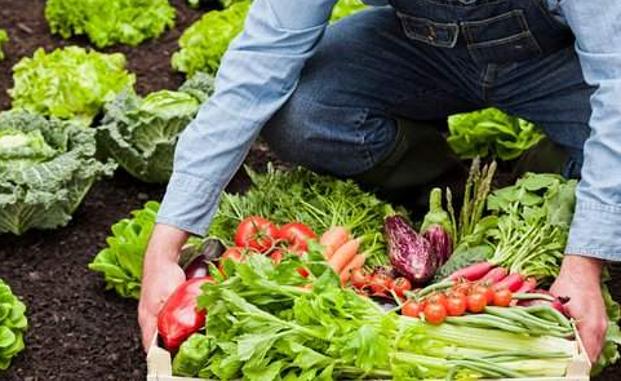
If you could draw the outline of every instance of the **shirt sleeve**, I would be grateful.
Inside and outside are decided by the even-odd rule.
[[[234,174],[239,168],[262,127],[286,101],[294,90],[305,62],[312,54],[325,29],[336,0],[255,0],[249,12],[243,32],[236,38],[223,58],[216,80],[216,90],[213,96],[202,106],[197,116],[181,135],[176,149],[173,172],[157,218],[158,223],[174,226],[193,234],[204,235],[217,208],[219,196]]]
[[[584,147],[584,162],[582,170],[582,179],[578,185],[576,210],[569,236],[567,253],[617,261],[621,261],[621,86],[621,2],[617,0],[564,0],[560,5],[563,13],[576,38],[576,50],[580,60],[586,82],[596,88],[591,100],[592,112],[590,122],[591,134]]]

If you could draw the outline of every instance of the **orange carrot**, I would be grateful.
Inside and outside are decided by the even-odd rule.
[[[362,268],[366,260],[366,256],[362,254],[357,254],[344,268],[340,274],[341,283],[345,285],[349,279],[353,270]]]
[[[333,255],[329,258],[328,262],[335,272],[340,273],[345,267],[354,257],[356,255],[360,245],[360,239],[354,239],[349,241],[336,250]]]
[[[324,253],[327,259],[331,258],[334,253],[343,245],[350,239],[348,231],[342,227],[333,227],[324,233],[320,239],[320,243],[325,249]]]

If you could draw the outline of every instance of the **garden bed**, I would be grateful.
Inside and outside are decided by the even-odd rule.
[[[55,231],[45,232],[33,231],[20,238],[0,234],[0,275],[27,304],[30,329],[26,336],[26,350],[17,357],[8,371],[0,375],[0,379],[28,381],[114,380],[125,381],[146,379],[145,355],[141,348],[135,301],[121,299],[112,292],[106,292],[100,275],[88,270],[87,265],[104,245],[110,226],[133,210],[141,207],[146,200],[159,199],[165,191],[163,187],[143,184],[119,170],[115,177],[96,184],[68,227]],[[9,100],[5,91],[12,86],[10,69],[21,57],[31,55],[38,46],[49,49],[70,44],[86,45],[86,39],[76,39],[68,42],[50,35],[43,13],[44,0],[19,1],[15,0],[0,0],[0,27],[8,29],[12,41],[6,46],[7,59],[0,63],[0,109],[9,108]],[[178,10],[176,27],[156,40],[146,42],[136,48],[116,47],[105,51],[121,51],[127,55],[129,69],[137,75],[137,90],[143,94],[156,90],[177,88],[185,78],[170,69],[170,59],[182,31],[203,13],[190,9],[183,0],[171,0]],[[256,146],[246,163],[255,168],[262,168],[270,156],[263,146]],[[621,266],[615,266],[610,288],[615,299],[621,300]],[[600,376],[597,380],[616,380],[621,372],[621,364],[616,364]],[[237,175],[229,187],[231,191],[242,190],[248,182],[244,176]]]

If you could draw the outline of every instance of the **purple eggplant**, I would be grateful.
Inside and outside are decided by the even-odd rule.
[[[395,270],[414,284],[418,286],[423,285],[431,280],[440,265],[441,261],[434,249],[428,240],[414,230],[402,216],[396,215],[385,218],[384,229],[391,263]]]
[[[439,188],[434,188],[431,192],[429,198],[429,211],[425,216],[420,231],[435,249],[443,265],[452,254],[454,243],[454,232],[455,228],[452,222],[450,215],[443,209],[442,202],[442,190]]]
[[[449,259],[452,254],[453,250],[453,241],[448,233],[441,226],[437,225],[433,225],[424,232],[423,236],[430,244],[437,255],[441,266]]]
[[[198,245],[188,245],[183,249],[182,254],[185,264],[183,268],[187,279],[201,278],[209,275],[209,264],[213,261],[219,258],[224,251],[224,247],[220,241],[211,239],[202,242]]]

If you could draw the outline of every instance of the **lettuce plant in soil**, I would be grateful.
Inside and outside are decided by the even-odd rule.
[[[27,319],[25,315],[26,307],[12,292],[11,288],[0,278],[0,372],[8,368],[12,359],[25,348],[23,336],[28,327]]]
[[[9,41],[9,37],[7,32],[3,29],[0,29],[0,61],[4,60],[5,58],[5,54],[3,50],[3,45],[7,43]]]
[[[97,130],[97,138],[100,145],[119,165],[132,175],[142,181],[150,183],[167,183],[172,173],[174,150],[180,134],[196,115],[200,105],[213,91],[213,78],[206,74],[198,73],[177,91],[164,90],[149,94],[146,98],[142,98],[129,91],[122,92],[115,100],[104,105],[105,113],[101,126]]]
[[[131,212],[133,218],[125,218],[114,224],[111,229],[112,235],[106,239],[107,247],[98,253],[93,262],[89,264],[89,269],[103,274],[106,282],[106,289],[114,289],[121,297],[138,299],[140,294],[140,288],[144,255],[154,226],[157,213],[159,209],[159,203],[150,201],[146,203],[143,209]]]
[[[18,110],[0,113],[0,233],[10,232],[19,236],[30,229],[52,229],[65,226],[95,181],[104,175],[112,175],[116,165],[112,162],[103,163],[94,158],[96,150],[95,131],[84,127],[80,123],[62,121],[54,118],[48,119],[42,116]]]
[[[147,39],[159,36],[168,28],[174,26],[175,10],[167,0],[50,0],[46,1],[45,15],[52,33],[56,33],[67,39],[74,35],[87,35],[91,42],[100,49],[118,43],[135,46]]]
[[[234,38],[243,30],[244,22],[251,4],[250,0],[221,0],[224,10],[208,11],[203,17],[192,25],[184,32],[179,41],[180,50],[173,55],[171,65],[176,70],[191,75],[199,71],[213,73],[217,72],[222,58]],[[333,23],[366,7],[360,0],[340,0],[335,6],[331,19]],[[191,3],[198,4],[196,0],[192,0]]]
[[[93,119],[101,110],[104,103],[113,99],[124,89],[132,88],[136,77],[125,70],[126,59],[122,53],[105,54],[73,46],[69,46],[47,53],[42,49],[38,49],[31,58],[25,57],[13,67],[13,75],[14,87],[8,91],[14,108],[22,108],[38,114],[66,119],[77,119],[86,125],[90,125]]]

